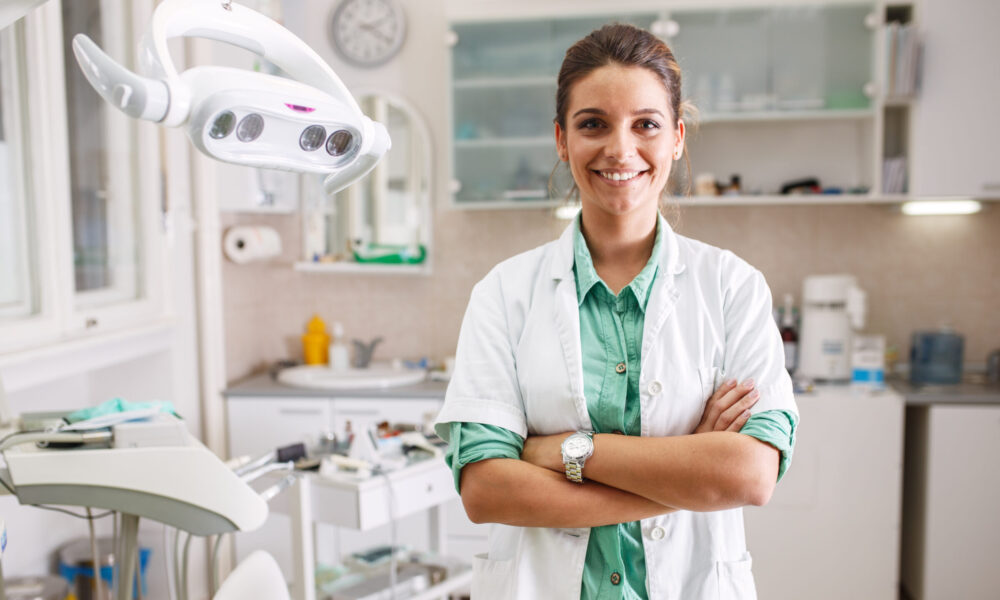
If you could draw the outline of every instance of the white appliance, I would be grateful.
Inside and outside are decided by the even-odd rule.
[[[850,357],[853,333],[865,325],[866,295],[857,285],[855,277],[848,275],[816,275],[804,279],[799,346],[799,362],[797,375],[807,378],[825,381],[843,381],[851,378]]]

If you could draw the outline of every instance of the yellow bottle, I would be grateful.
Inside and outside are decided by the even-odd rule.
[[[303,346],[303,355],[305,364],[310,365],[328,364],[328,346],[330,341],[330,337],[326,330],[326,324],[319,316],[314,314],[307,325],[307,332],[301,337]]]

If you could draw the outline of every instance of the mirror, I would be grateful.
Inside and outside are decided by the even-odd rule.
[[[315,266],[328,265],[426,265],[430,239],[430,181],[431,173],[429,135],[426,125],[413,108],[403,100],[380,94],[361,94],[358,102],[367,116],[386,125],[392,141],[391,149],[367,177],[330,198],[321,192],[312,195],[319,200],[307,204],[304,241],[306,258]]]

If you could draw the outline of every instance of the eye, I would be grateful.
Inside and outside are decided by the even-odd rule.
[[[656,121],[649,119],[644,119],[637,122],[636,125],[637,128],[649,130],[659,129],[660,125]]]
[[[603,125],[599,119],[593,118],[588,118],[578,123],[577,128],[583,130],[592,130],[600,128]]]

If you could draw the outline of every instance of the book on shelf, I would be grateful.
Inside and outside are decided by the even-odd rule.
[[[918,91],[920,65],[922,56],[919,32],[913,24],[902,24],[895,21],[886,25],[885,46],[885,71],[886,93],[887,97],[906,97],[913,96]]]
[[[906,158],[901,156],[899,157],[888,157],[884,159],[882,175],[882,190],[884,194],[902,194],[906,192]]]

